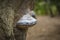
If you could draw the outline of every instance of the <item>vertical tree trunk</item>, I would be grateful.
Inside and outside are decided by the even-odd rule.
[[[14,20],[14,10],[12,9],[11,4],[10,5],[11,1],[8,0],[0,0],[0,26],[1,28],[0,28],[1,30],[0,31],[2,31],[3,32],[3,34],[0,32],[1,40],[16,40],[14,39],[14,34],[13,34],[13,20]],[[3,31],[2,30],[3,30]]]
[[[54,16],[51,9],[51,4],[50,0],[45,0],[47,4],[46,5],[47,14],[48,12],[50,16],[53,17],[54,17]]]
[[[15,40],[16,39],[16,40],[26,40],[26,32],[27,30],[22,30],[15,27],[14,27],[16,23],[20,18],[23,15],[25,14],[25,12],[28,7],[32,7],[30,6],[31,2],[33,2],[33,0],[0,0],[0,40]],[[16,33],[20,33],[17,36],[19,35],[19,38],[16,38],[14,35],[16,35]],[[15,32],[13,32],[13,27]],[[15,32],[17,32],[15,33]],[[15,30],[16,29],[16,30]],[[18,30],[18,31],[17,30]],[[22,35],[21,35],[22,34]]]
[[[44,0],[45,2],[44,7],[45,13],[47,16],[49,12],[48,11],[48,7],[47,2],[48,1]]]
[[[60,1],[59,0],[55,0],[56,6],[58,12],[58,16],[60,16]]]
[[[11,9],[13,8],[8,7],[4,7],[6,8],[0,9],[1,11],[0,12],[1,16],[0,14],[0,21],[1,19],[0,24],[1,25],[0,28],[1,26],[0,30],[2,27],[3,33],[4,31],[5,37],[6,39],[4,40],[14,40],[13,27],[14,14],[14,10]],[[3,35],[2,33],[1,37]]]

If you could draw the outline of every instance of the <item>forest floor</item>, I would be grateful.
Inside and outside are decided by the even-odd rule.
[[[46,16],[38,16],[37,19],[37,24],[35,26],[28,29],[27,38],[25,39],[30,40],[60,40],[60,18],[56,17],[50,18],[52,17]]]

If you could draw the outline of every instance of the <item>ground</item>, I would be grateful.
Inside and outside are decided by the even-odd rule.
[[[48,16],[38,16],[37,19],[37,23],[34,27],[30,27],[28,30],[26,39],[29,40],[60,40],[60,18],[56,17],[52,18]]]

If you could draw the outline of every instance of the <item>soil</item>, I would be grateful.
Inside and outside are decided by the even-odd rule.
[[[46,16],[38,16],[37,19],[37,24],[34,26],[29,28],[27,34],[26,40],[60,40],[60,18],[56,17],[50,18],[52,17]]]

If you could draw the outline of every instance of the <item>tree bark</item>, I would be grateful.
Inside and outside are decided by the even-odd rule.
[[[17,26],[15,26],[17,21],[19,20],[21,16],[25,14],[26,9],[29,7],[32,7],[30,5],[33,0],[0,0],[0,40],[25,40],[26,38],[25,39],[26,35],[26,31],[28,30],[21,30],[20,28],[20,30],[15,27]],[[17,33],[21,33],[17,35],[19,35],[19,39],[15,37],[16,34],[15,33],[14,31],[13,33],[13,29],[17,32],[16,33]],[[16,31],[17,29],[19,31]],[[22,35],[21,36],[21,34],[22,34]],[[15,29],[16,29],[16,30],[15,30]]]

